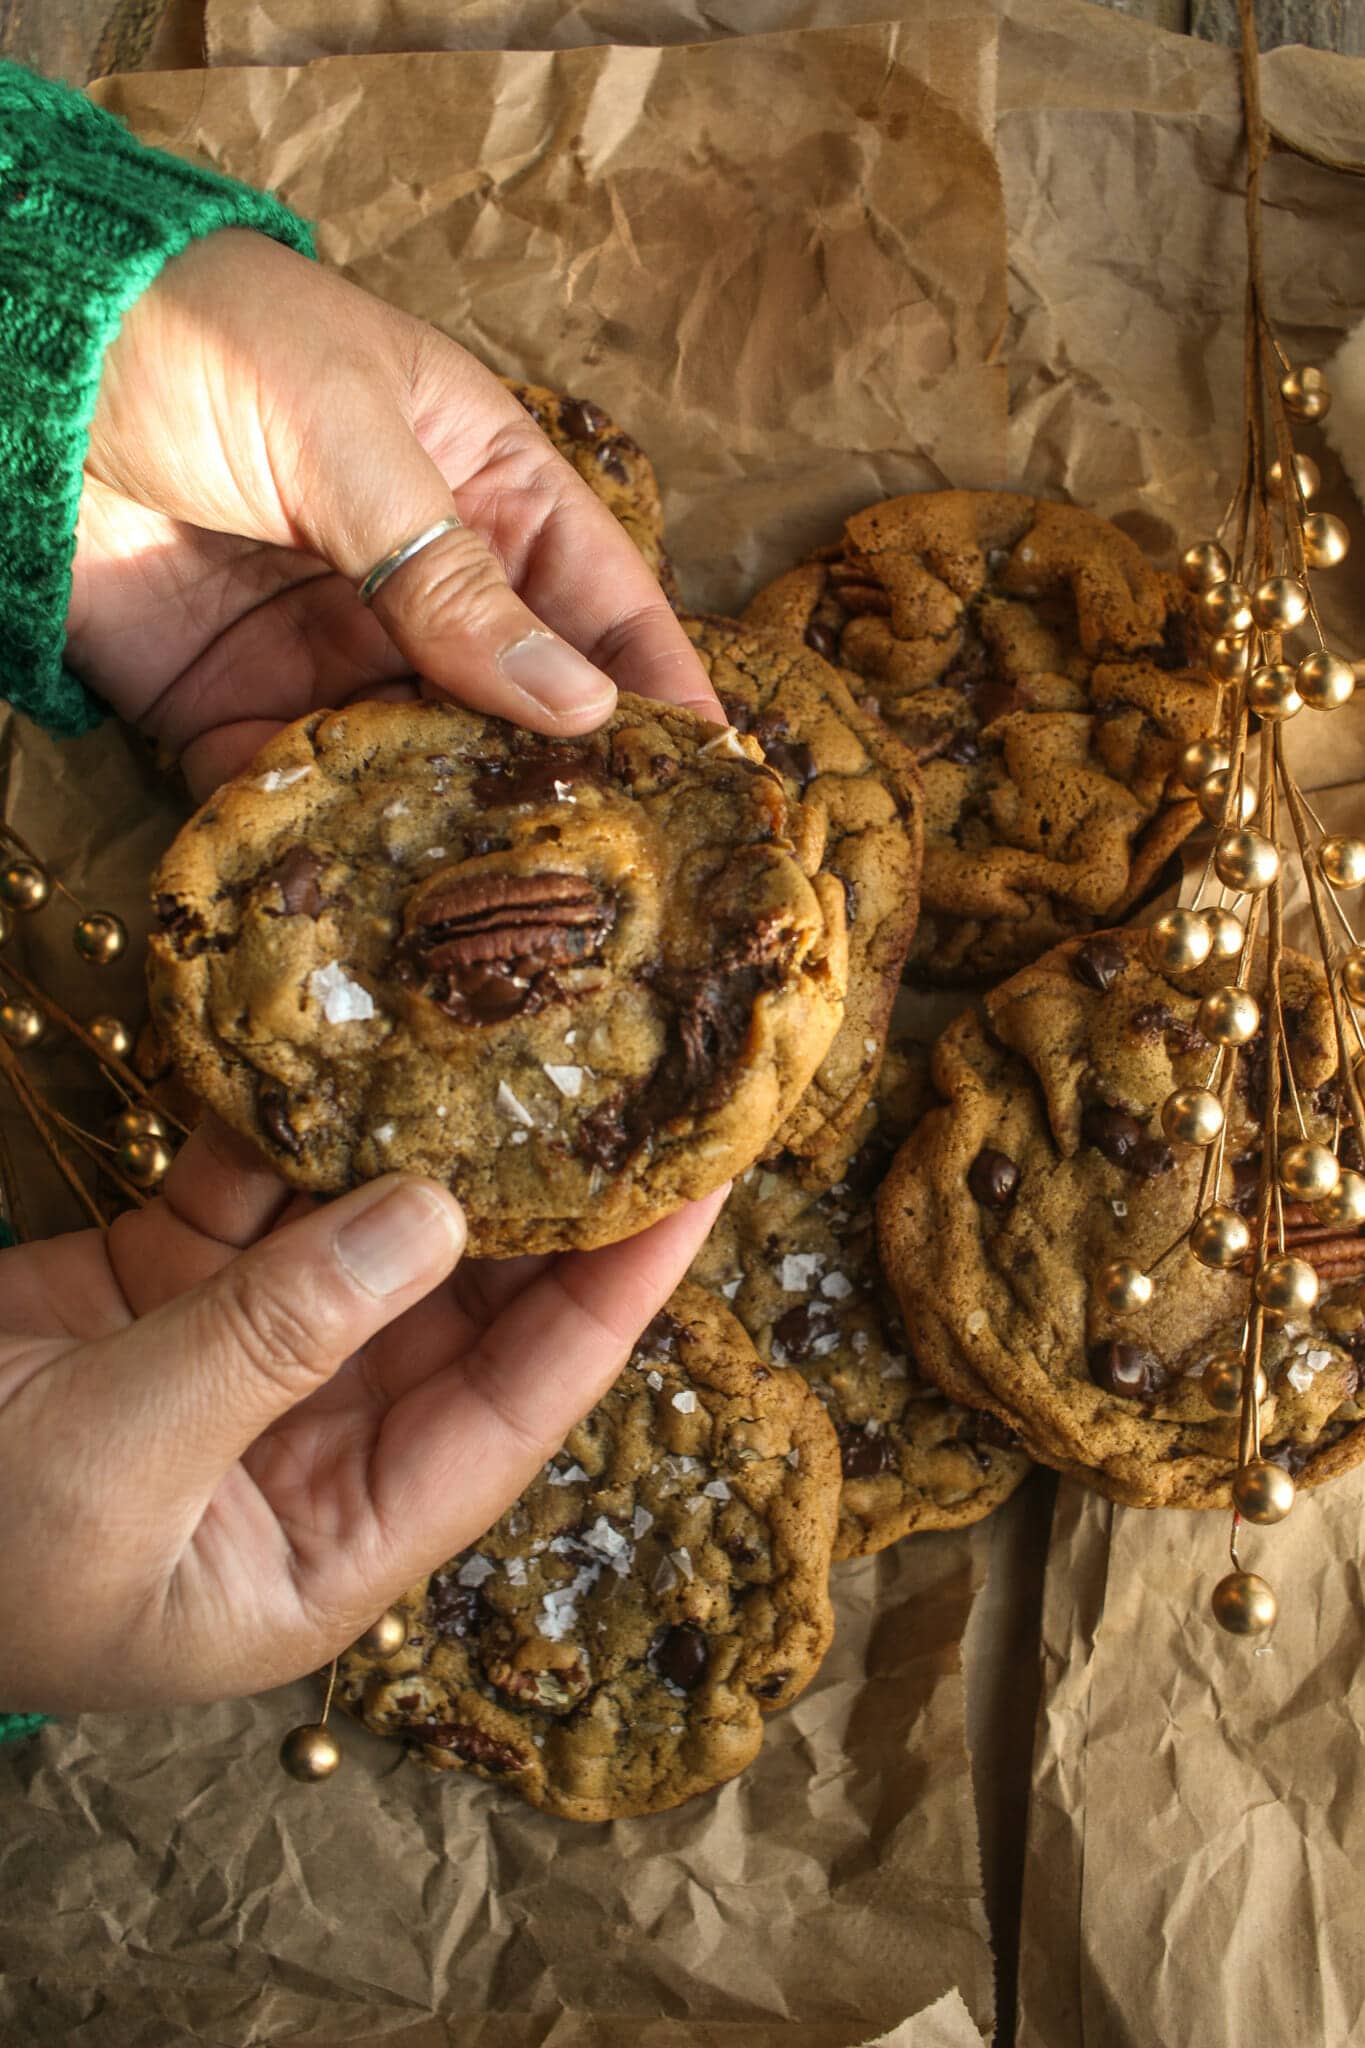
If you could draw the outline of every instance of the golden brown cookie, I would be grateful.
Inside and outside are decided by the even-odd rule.
[[[676,601],[676,582],[663,540],[663,516],[658,485],[653,466],[639,445],[590,399],[575,397],[553,389],[502,378],[504,384],[628,534],[671,601]]]
[[[368,703],[306,719],[283,731],[181,831],[154,882],[161,929],[150,945],[154,1016],[188,1081],[225,1120],[257,1141],[289,1181],[325,1193],[395,1169],[429,1175],[450,1185],[467,1208],[470,1251],[501,1255],[614,1242],[745,1169],[790,1115],[841,1023],[846,964],[843,891],[831,876],[805,872],[791,833],[801,830],[781,782],[752,741],[670,706],[625,695],[598,731],[558,743],[445,703]]]
[[[873,1553],[911,1533],[963,1526],[984,1518],[1013,1493],[1032,1467],[1011,1431],[987,1414],[949,1400],[919,1370],[876,1253],[875,1194],[902,1139],[931,1095],[922,1055],[893,1048],[886,1056],[874,1097],[855,1127],[853,1149],[832,1187],[812,1189],[809,1170],[787,1155],[750,1169],[737,1183],[690,1273],[727,1300],[766,1363],[799,1371],[825,1407],[839,1440],[843,1480],[835,1558]]]
[[[881,721],[856,705],[840,677],[819,656],[782,638],[718,618],[702,617],[682,621],[733,724],[758,742],[769,766],[781,774],[800,821],[804,864],[838,878],[845,899],[849,949],[848,986],[843,1024],[776,1145],[810,1162],[816,1177],[831,1180],[876,1078],[890,1014],[917,917],[922,846],[922,790],[913,757]]]
[[[549,1813],[588,1822],[671,1808],[742,1771],[759,1751],[763,1715],[791,1702],[815,1673],[833,1632],[827,1578],[839,1483],[837,1446],[823,1410],[797,1375],[768,1372],[732,1316],[699,1287],[683,1286],[643,1335],[619,1380],[488,1535],[404,1596],[407,1644],[388,1660],[351,1652],[341,1660],[337,1698],[377,1733],[401,1737],[427,1764],[475,1771]]]
[[[953,491],[893,499],[851,517],[840,542],[759,592],[744,619],[800,639],[846,671],[923,763],[926,832],[920,925],[911,957],[911,972],[942,983],[1006,974],[1070,935],[1114,921],[1142,896],[1199,817],[1196,806],[1174,781],[1182,745],[1211,728],[1212,686],[1187,666],[1187,626],[1177,579],[1157,571],[1119,528],[1077,508],[1007,493]]]
[[[921,1365],[951,1396],[984,1407],[1016,1429],[1032,1455],[1131,1506],[1226,1507],[1237,1462],[1238,1422],[1214,1411],[1199,1384],[1213,1355],[1240,1347],[1250,1293],[1245,1275],[1207,1270],[1183,1246],[1162,1268],[1151,1304],[1137,1316],[1119,1316],[1096,1302],[1095,1276],[1120,1258],[1146,1269],[1188,1226],[1196,1212],[1203,1150],[1165,1140],[1160,1108],[1175,1088],[1205,1085],[1213,1056],[1196,1023],[1200,996],[1227,976],[1213,965],[1173,981],[1145,965],[1139,932],[1110,932],[1063,945],[986,997],[983,1017],[966,1014],[936,1044],[933,1077],[947,1104],[926,1114],[898,1156],[878,1202],[882,1253]],[[1364,1458],[1365,1236],[1357,1231],[1311,1316],[1267,1326],[1262,1437],[1267,1453],[1311,1487]],[[1296,1078],[1311,1135],[1333,1135],[1332,1042],[1326,981],[1309,960],[1287,954],[1281,986]],[[1246,1206],[1256,1182],[1264,1107],[1264,1037],[1244,1049],[1231,1101],[1222,1200]],[[1321,1237],[1290,1210],[1290,1243],[1312,1262],[1323,1259]]]

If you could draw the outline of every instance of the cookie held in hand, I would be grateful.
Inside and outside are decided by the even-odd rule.
[[[402,1738],[427,1764],[476,1772],[547,1812],[586,1822],[665,1810],[738,1774],[758,1754],[764,1714],[790,1703],[814,1674],[833,1634],[827,1579],[839,1484],[838,1446],[820,1405],[796,1374],[769,1373],[730,1314],[701,1289],[684,1285],[641,1337],[620,1379],[485,1538],[412,1589],[398,1605],[408,1625],[405,1646],[387,1660],[352,1651],[341,1659],[337,1699],[375,1732]]]
[[[1182,1246],[1161,1269],[1149,1307],[1121,1316],[1096,1301],[1095,1277],[1111,1260],[1130,1260],[1146,1271],[1195,1218],[1204,1149],[1166,1140],[1160,1110],[1174,1089],[1205,1084],[1213,1051],[1198,1029],[1199,999],[1228,976],[1224,966],[1169,979],[1145,964],[1140,931],[1114,931],[1059,947],[986,997],[983,1017],[965,1014],[936,1043],[933,1077],[948,1106],[929,1111],[900,1152],[879,1198],[881,1253],[922,1368],[952,1397],[989,1411],[1015,1429],[1032,1455],[1127,1505],[1227,1508],[1238,1461],[1238,1419],[1213,1408],[1200,1385],[1211,1358],[1240,1348],[1250,1293],[1246,1273],[1206,1269]],[[1328,1232],[1291,1205],[1285,1215],[1288,1248],[1320,1268],[1322,1291],[1311,1315],[1266,1323],[1262,1453],[1309,1486],[1334,1478],[1365,1458],[1365,1231]],[[1280,980],[1288,1044],[1309,1137],[1331,1139],[1336,1111],[1329,993],[1319,968],[1287,951]],[[1217,1198],[1249,1212],[1259,1175],[1266,1082],[1264,1023],[1240,1057],[1228,1112],[1225,1174]],[[1247,976],[1254,993],[1264,994],[1264,956]],[[1283,1139],[1301,1135],[1286,1106]]]
[[[1078,508],[1009,493],[952,491],[891,499],[850,517],[840,541],[770,584],[751,601],[744,620],[798,638],[839,666],[922,761],[926,835],[921,916],[910,963],[913,974],[938,983],[1005,975],[1074,933],[1117,921],[1154,883],[1165,861],[1198,822],[1198,808],[1174,778],[1181,747],[1213,726],[1213,686],[1190,667],[1184,592],[1115,525]]]
[[[425,1174],[449,1185],[467,1208],[470,1252],[501,1255],[594,1246],[627,1236],[745,1169],[793,1110],[842,1020],[846,964],[843,894],[833,877],[803,871],[784,785],[752,742],[673,707],[627,695],[597,732],[557,742],[444,703],[368,703],[306,718],[281,733],[181,831],[154,881],[160,925],[149,960],[154,1016],[188,1082],[227,1122],[255,1140],[290,1182],[325,1193],[392,1170]]]

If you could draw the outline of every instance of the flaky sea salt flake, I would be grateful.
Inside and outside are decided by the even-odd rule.
[[[512,1118],[528,1129],[535,1127],[535,1120],[531,1113],[518,1098],[505,1080],[499,1082],[495,1100],[497,1109],[501,1114]]]
[[[374,1001],[367,989],[349,977],[339,962],[332,962],[310,973],[308,987],[311,998],[321,1005],[325,1020],[333,1025],[370,1020],[375,1014]]]
[[[561,1094],[570,1099],[577,1098],[582,1089],[584,1070],[581,1066],[543,1063],[545,1073]]]

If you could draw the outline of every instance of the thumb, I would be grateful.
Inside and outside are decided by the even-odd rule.
[[[617,693],[611,679],[541,621],[511,588],[501,566],[479,535],[465,525],[435,538],[382,582],[373,599],[374,612],[416,673],[468,706],[553,735],[594,729],[611,713]],[[342,422],[335,412],[320,424],[309,466],[314,476],[305,514],[311,546],[357,584],[393,552],[457,513],[450,487],[397,408],[376,391],[369,420],[359,426],[351,410]]]
[[[464,1249],[464,1215],[452,1196],[434,1183],[387,1176],[296,1219],[228,1262],[212,1278],[85,1350],[81,1398],[108,1408],[112,1441],[126,1440],[131,1429],[147,1467],[175,1475],[174,1492],[195,1496],[212,1489],[262,1431],[330,1379],[349,1356],[449,1275]]]

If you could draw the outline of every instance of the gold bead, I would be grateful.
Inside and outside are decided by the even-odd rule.
[[[1305,502],[1311,500],[1320,488],[1321,478],[1318,467],[1312,459],[1306,455],[1296,454],[1293,459],[1293,469],[1298,489],[1298,494]],[[1267,483],[1272,490],[1279,491],[1283,482],[1283,471],[1281,463],[1277,460],[1271,464],[1267,474]]]
[[[1234,1414],[1241,1410],[1245,1370],[1242,1355],[1237,1352],[1218,1353],[1208,1361],[1198,1383],[1208,1404],[1218,1413]],[[1255,1398],[1258,1404],[1264,1402],[1268,1391],[1266,1377],[1258,1366],[1256,1378]]]
[[[1209,642],[1206,658],[1208,669],[1215,679],[1227,682],[1239,681],[1247,674],[1250,664],[1250,643],[1246,637],[1220,633]]]
[[[24,859],[17,859],[0,868],[0,901],[12,908],[24,912],[38,911],[47,901],[50,894],[50,881],[44,870],[35,863]]]
[[[1204,1266],[1217,1270],[1228,1269],[1238,1264],[1250,1249],[1251,1235],[1247,1222],[1237,1211],[1224,1205],[1215,1205],[1197,1218],[1191,1229],[1189,1242],[1193,1256]]]
[[[335,1738],[322,1723],[301,1725],[289,1732],[284,1739],[279,1754],[281,1765],[290,1776],[302,1782],[319,1782],[333,1775],[341,1761],[341,1753]]]
[[[1185,909],[1175,909],[1158,918],[1148,930],[1146,943],[1147,959],[1156,970],[1171,973],[1184,973],[1199,967],[1207,959],[1211,944],[1211,937],[1207,926],[1199,914]]]
[[[1098,1276],[1097,1285],[1100,1298],[1106,1307],[1118,1314],[1133,1313],[1147,1306],[1152,1298],[1153,1284],[1149,1275],[1131,1261],[1119,1260],[1103,1267]]]
[[[401,1612],[395,1609],[387,1609],[371,1624],[354,1643],[353,1650],[363,1656],[371,1658],[390,1658],[405,1646],[407,1635],[407,1619]]]
[[[132,1034],[127,1025],[114,1015],[102,1014],[89,1020],[86,1029],[102,1052],[119,1059],[126,1059],[131,1051],[133,1044]]]
[[[1269,1461],[1257,1459],[1250,1462],[1237,1472],[1232,1483],[1233,1503],[1246,1520],[1258,1525],[1268,1525],[1280,1522],[1287,1516],[1294,1504],[1296,1489],[1290,1474],[1280,1466]]]
[[[1310,709],[1325,711],[1339,709],[1352,699],[1356,685],[1355,673],[1350,663],[1324,649],[1319,649],[1304,657],[1297,667],[1297,686],[1302,700]]]
[[[1262,1633],[1273,1625],[1277,1614],[1277,1602],[1269,1584],[1256,1574],[1238,1571],[1225,1576],[1215,1587],[1211,1601],[1213,1615],[1219,1626],[1234,1635],[1247,1636]]]
[[[1365,1174],[1349,1169],[1341,1172],[1334,1188],[1314,1205],[1314,1213],[1321,1224],[1351,1228],[1365,1222]]]
[[[1280,391],[1287,409],[1293,417],[1309,421],[1319,421],[1327,415],[1331,401],[1331,393],[1325,374],[1317,366],[1307,365],[1289,371],[1280,379]]]
[[[1365,840],[1339,835],[1322,840],[1319,850],[1319,863],[1326,880],[1335,887],[1354,888],[1365,882]]]
[[[15,998],[0,1004],[0,1035],[12,1046],[23,1050],[37,1045],[44,1035],[45,1020],[41,1011],[33,1004],[21,998]]]
[[[1338,565],[1347,555],[1350,545],[1350,533],[1343,521],[1334,515],[1323,513],[1314,513],[1306,516],[1302,524],[1302,534],[1307,564],[1313,568],[1327,568]]]
[[[121,956],[127,946],[127,931],[122,921],[110,912],[95,912],[79,920],[74,929],[73,940],[77,953],[90,964],[109,965]]]
[[[1237,985],[1213,989],[1202,1000],[1197,1017],[1198,1029],[1212,1043],[1225,1046],[1244,1045],[1254,1037],[1260,1022],[1260,1006],[1249,990]]]
[[[1220,834],[1215,844],[1214,861],[1215,870],[1224,885],[1239,892],[1258,893],[1268,888],[1279,874],[1280,858],[1275,845],[1262,833],[1242,828],[1229,830]]]
[[[1178,771],[1180,779],[1188,788],[1197,789],[1212,773],[1227,769],[1230,763],[1229,750],[1225,743],[1213,737],[1202,737],[1187,744],[1181,753]]]
[[[1183,1088],[1173,1092],[1163,1104],[1161,1116],[1164,1133],[1175,1142],[1205,1147],[1216,1139],[1223,1127],[1224,1118],[1221,1100],[1211,1090],[1199,1088]]]
[[[115,1137],[122,1142],[148,1137],[165,1138],[167,1134],[167,1126],[158,1113],[148,1106],[134,1104],[125,1108],[114,1117],[112,1127]]]
[[[1229,792],[1230,769],[1220,769],[1209,775],[1199,787],[1197,794],[1198,805],[1203,816],[1213,824],[1221,824],[1229,808]],[[1259,799],[1255,786],[1248,777],[1242,776],[1239,803],[1240,817],[1230,822],[1244,824],[1254,815]]]
[[[1211,906],[1200,913],[1210,933],[1210,960],[1227,962],[1238,959],[1246,939],[1245,927],[1235,913],[1223,906]]]
[[[1196,610],[1201,624],[1210,634],[1244,635],[1250,631],[1254,622],[1250,596],[1245,586],[1235,580],[1225,579],[1205,587],[1196,600]]]
[[[1295,669],[1287,663],[1257,667],[1248,678],[1246,697],[1248,708],[1265,720],[1276,722],[1290,719],[1303,708],[1303,700],[1299,694]]]
[[[161,1138],[153,1136],[139,1136],[127,1140],[119,1147],[117,1158],[119,1166],[128,1179],[140,1188],[149,1189],[157,1185],[168,1171],[173,1155],[169,1147]]]
[[[1289,632],[1301,623],[1308,611],[1308,593],[1302,582],[1290,576],[1278,575],[1268,579],[1258,586],[1250,602],[1255,624],[1265,632]]]
[[[1181,577],[1187,589],[1198,592],[1228,578],[1231,572],[1231,562],[1226,550],[1215,540],[1206,540],[1194,544],[1185,550],[1180,559],[1179,568]]]
[[[1279,1157],[1279,1181],[1285,1192],[1302,1201],[1315,1202],[1329,1195],[1336,1186],[1340,1176],[1339,1162],[1331,1149],[1323,1144],[1307,1141],[1298,1141],[1287,1146]]]
[[[1340,967],[1340,979],[1346,994],[1353,1002],[1365,1003],[1365,945],[1357,944],[1344,958]]]
[[[1316,1270],[1306,1261],[1286,1254],[1270,1258],[1257,1272],[1254,1285],[1257,1298],[1265,1308],[1279,1315],[1305,1314],[1313,1308],[1318,1297],[1319,1285]]]

